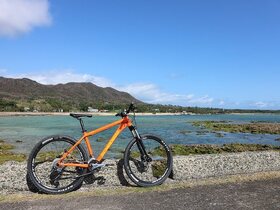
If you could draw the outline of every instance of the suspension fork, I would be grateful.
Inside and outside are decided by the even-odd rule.
[[[138,132],[134,126],[129,126],[129,130],[130,130],[133,136],[136,140],[136,143],[139,150],[141,154],[141,159],[144,160],[149,161],[147,162],[151,161],[151,159],[147,153],[145,148],[145,144],[144,146],[143,141],[141,137]]]

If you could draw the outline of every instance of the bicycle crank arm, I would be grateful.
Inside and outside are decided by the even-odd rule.
[[[81,175],[73,177],[67,177],[59,178],[58,180],[72,179],[76,179],[90,175],[96,172],[96,169],[98,169],[105,166],[110,166],[114,164],[93,164],[91,168],[91,171]],[[64,171],[66,172],[73,173],[71,170],[71,172],[66,170]]]
[[[89,172],[78,176],[72,177],[74,176],[70,177],[67,177],[59,178],[59,180],[73,179],[76,179],[90,175],[94,173],[95,173],[95,171],[91,171]]]

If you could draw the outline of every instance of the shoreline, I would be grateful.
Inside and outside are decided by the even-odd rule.
[[[71,112],[0,112],[0,117],[15,116],[68,116]],[[136,113],[136,116],[180,116],[185,114],[179,113],[155,113],[157,114],[151,113]],[[109,113],[95,112],[72,112],[74,113],[90,114],[94,116],[115,116],[116,113],[108,112]]]
[[[109,112],[103,113],[105,112],[0,112],[0,117],[19,116],[69,116],[70,113],[77,113],[86,114],[90,114],[93,116],[114,116],[117,114],[115,113]],[[216,114],[210,114],[212,113],[206,114],[199,114],[191,113],[193,114],[175,113],[135,113],[136,116],[187,116],[206,115],[218,115]],[[280,115],[280,114],[274,113],[227,113],[225,114],[220,114],[223,115],[258,115],[267,114],[276,115]]]

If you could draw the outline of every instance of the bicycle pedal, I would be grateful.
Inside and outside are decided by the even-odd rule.
[[[95,179],[93,175],[88,175],[90,176],[86,176],[84,179],[84,182],[87,184],[93,184],[95,181]]]
[[[90,176],[86,176],[84,179],[84,182],[87,184],[92,184],[96,182],[98,185],[102,185],[104,184],[106,180],[105,178],[101,176],[97,177],[93,175],[88,175]]]
[[[91,166],[91,170],[94,170],[99,169],[105,166],[105,164],[99,164],[95,163],[97,164],[92,164]]]
[[[97,184],[100,185],[106,184],[105,183],[106,179],[103,177],[99,177],[95,180],[97,180]]]

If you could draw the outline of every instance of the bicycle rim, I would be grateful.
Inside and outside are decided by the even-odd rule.
[[[148,153],[148,158],[141,156],[138,145],[136,140],[130,143],[125,154],[125,165],[126,171],[129,177],[135,183],[140,186],[152,186],[160,184],[170,175],[172,168],[172,156],[168,146],[162,140],[157,137],[153,136],[146,136],[142,138],[142,139],[147,155]]]

